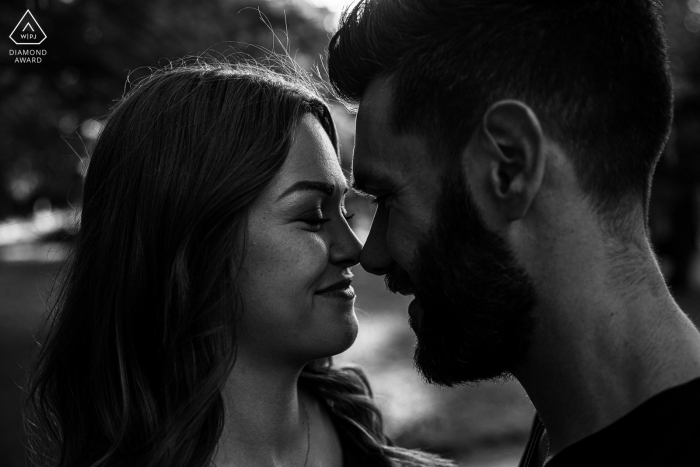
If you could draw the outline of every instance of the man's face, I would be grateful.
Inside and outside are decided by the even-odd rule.
[[[409,307],[410,323],[417,336],[417,345],[414,357],[418,368],[429,382],[445,386],[506,376],[525,353],[532,326],[532,311],[535,301],[533,284],[502,239],[485,225],[467,187],[460,158],[446,154],[437,156],[424,138],[414,135],[396,135],[389,126],[391,91],[386,81],[375,80],[364,95],[358,113],[354,168],[355,183],[358,188],[378,198],[378,205],[371,231],[361,255],[361,264],[369,272],[386,275],[387,286],[394,292],[414,294],[416,298]]]

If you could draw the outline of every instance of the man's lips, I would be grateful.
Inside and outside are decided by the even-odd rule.
[[[413,320],[418,320],[418,321],[422,318],[423,312],[422,308],[419,303],[417,299],[415,299],[409,304],[408,311],[408,312],[410,316]]]
[[[413,283],[408,273],[403,269],[394,263],[388,269],[384,277],[385,283],[389,291],[406,296],[410,295],[414,295]]]
[[[408,288],[401,288],[392,292],[397,293],[401,295],[406,296],[414,295],[414,293],[412,289]]]
[[[414,292],[411,286],[404,281],[399,282],[393,281],[386,281],[388,289],[393,293],[397,293],[405,296],[414,295]]]

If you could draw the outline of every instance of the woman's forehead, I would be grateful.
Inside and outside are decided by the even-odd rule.
[[[345,188],[346,184],[335,150],[329,137],[318,120],[314,116],[306,115],[301,120],[296,130],[285,162],[273,183],[277,190],[284,191],[289,186],[301,181],[314,181],[337,185],[341,190]]]

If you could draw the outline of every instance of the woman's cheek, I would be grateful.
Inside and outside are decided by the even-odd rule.
[[[321,284],[322,276],[328,265],[328,247],[322,235],[297,228],[288,230],[272,238],[266,238],[264,242],[256,242],[255,251],[251,259],[264,271],[265,281],[277,291],[284,290],[289,294],[309,292],[313,293]]]
[[[304,232],[306,235],[299,236],[298,240],[293,247],[288,251],[293,253],[290,259],[290,271],[299,281],[299,291],[306,291],[311,294],[315,293],[317,289],[328,284],[323,284],[324,274],[328,267],[329,256],[328,255],[328,247],[324,238],[320,233],[308,232]]]
[[[269,229],[264,232],[258,231],[255,238],[250,238],[249,246],[240,278],[250,300],[256,302],[260,306],[264,302],[268,302],[266,308],[302,313],[313,304],[313,294],[321,287],[325,286],[323,275],[328,266],[328,246],[322,234],[295,228],[293,229]],[[290,305],[297,310],[289,310]]]

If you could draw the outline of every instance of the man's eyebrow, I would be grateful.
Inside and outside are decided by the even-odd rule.
[[[336,185],[330,183],[315,181],[298,181],[283,192],[278,198],[278,200],[283,198],[294,192],[301,191],[307,191],[312,190],[319,191],[328,196],[333,195],[336,190]],[[347,187],[345,186],[340,188],[347,192]]]
[[[353,174],[351,185],[352,189],[361,194],[368,194],[367,191],[373,192],[390,190],[395,186],[395,182],[388,174],[374,173],[370,174],[357,172]]]
[[[359,195],[365,197],[367,197],[372,196],[367,193],[367,192],[363,190],[362,185],[358,183],[356,179],[353,179],[350,185],[354,192]]]

